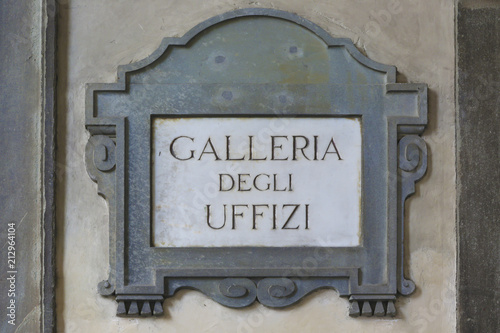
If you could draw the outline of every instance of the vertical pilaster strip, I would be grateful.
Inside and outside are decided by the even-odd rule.
[[[500,262],[500,131],[500,2],[488,0],[462,0],[458,2],[457,15],[457,113],[457,218],[458,248],[457,293],[458,303],[457,320],[458,332],[500,332],[499,306]]]
[[[42,163],[43,171],[43,221],[42,225],[43,251],[42,269],[43,273],[41,327],[41,332],[55,332],[55,154],[56,150],[55,141],[56,133],[55,128],[56,118],[55,92],[56,84],[56,63],[55,59],[56,49],[56,30],[57,4],[56,0],[43,0],[42,36],[43,40],[42,53],[42,72],[43,130],[43,159]]]

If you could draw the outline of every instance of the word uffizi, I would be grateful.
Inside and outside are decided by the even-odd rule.
[[[171,156],[180,161],[201,160],[210,156],[215,161],[296,161],[303,159],[310,161],[323,161],[332,155],[338,160],[343,160],[332,136],[326,145],[316,136],[310,137],[299,135],[291,136],[270,136],[268,144],[268,154],[258,156],[254,149],[254,136],[248,136],[248,142],[239,142],[237,146],[238,155],[231,149],[231,136],[225,136],[225,144],[222,148],[214,145],[213,140],[209,137],[205,142],[201,151],[195,138],[187,136],[178,136],[173,139],[169,148]],[[289,229],[296,230],[300,228],[300,224],[294,224],[294,217],[300,215],[304,218],[304,229],[309,230],[309,204],[235,204],[229,205],[223,204],[223,223],[216,227],[211,219],[211,205],[205,205],[207,226],[218,231],[226,226],[228,211],[229,209],[231,217],[231,229],[236,230],[237,218],[244,218],[246,209],[251,211],[251,222],[252,230],[256,230],[258,226],[257,222],[259,218],[263,219],[265,209],[271,214],[272,230],[281,229]],[[254,176],[247,173],[241,173],[236,175],[224,174],[219,174],[219,192],[226,192],[234,190],[238,192],[246,192],[254,189],[258,191],[272,191],[276,192],[293,191],[293,174],[287,175],[285,184],[279,185],[279,175],[261,173]],[[278,210],[282,218],[281,222],[278,217]]]

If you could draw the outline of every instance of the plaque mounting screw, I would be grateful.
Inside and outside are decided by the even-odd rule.
[[[106,280],[103,284],[103,285],[105,288],[109,288],[111,286],[109,282],[109,281]]]
[[[221,55],[219,55],[215,57],[215,63],[219,64],[224,62],[226,58],[223,56]]]

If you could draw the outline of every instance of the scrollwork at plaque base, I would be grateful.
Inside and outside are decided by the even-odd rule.
[[[314,279],[284,278],[267,278],[261,279],[239,278],[227,278],[223,279],[190,279],[189,282],[183,279],[168,279],[169,290],[166,295],[118,295],[116,299],[117,303],[117,316],[124,317],[136,317],[163,316],[163,303],[166,297],[171,297],[180,289],[193,289],[201,292],[222,305],[233,308],[241,308],[249,306],[256,301],[267,307],[276,308],[286,307],[297,302],[305,296],[318,289],[330,288],[338,291],[341,296],[349,296],[346,292],[337,289],[338,285],[338,279],[331,279],[330,287],[324,280],[320,283]],[[350,303],[349,312],[350,317],[369,317],[373,316],[380,317],[394,317],[396,313],[395,303],[396,295],[352,295],[348,298]]]

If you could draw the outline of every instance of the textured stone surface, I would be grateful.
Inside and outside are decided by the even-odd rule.
[[[500,21],[500,2],[495,7],[491,2],[481,1],[474,3],[467,1],[458,8],[458,134],[457,139],[458,169],[458,198],[459,258],[458,323],[460,332],[500,332],[500,317],[498,316],[500,279],[499,269],[500,255],[500,213],[498,184],[500,183],[500,142],[498,138],[500,122]]]
[[[152,331],[179,332],[410,332],[455,332],[455,248],[454,61],[454,2],[446,0],[405,1],[304,1],[300,0],[284,1],[164,1],[154,0],[146,3],[134,1],[104,2],[91,0],[65,2],[61,9],[59,44],[60,68],[58,135],[61,152],[57,159],[60,166],[58,193],[58,316],[59,331],[68,332],[145,332]],[[228,309],[217,304],[200,293],[183,291],[165,302],[166,314],[160,318],[128,319],[115,317],[117,303],[96,294],[96,284],[107,277],[108,256],[107,206],[96,194],[96,186],[86,174],[83,155],[88,136],[84,126],[84,89],[87,82],[115,82],[117,65],[141,60],[157,48],[163,37],[182,35],[198,23],[220,13],[245,7],[266,7],[294,12],[318,24],[334,36],[351,38],[372,60],[397,66],[400,72],[399,81],[423,82],[429,85],[429,126],[424,135],[430,154],[428,173],[417,187],[417,193],[408,204],[408,275],[419,286],[415,295],[397,300],[398,314],[394,319],[353,319],[348,316],[349,302],[330,291],[315,292],[298,304],[282,310],[270,310],[258,304],[243,310]]]
[[[0,2],[0,24],[2,31],[0,35],[0,102],[1,106],[0,121],[0,269],[0,332],[39,332],[41,323],[41,283],[42,278],[41,255],[42,244],[41,235],[42,204],[41,187],[42,126],[41,93],[41,42],[40,29],[41,9],[39,1]],[[8,261],[7,224],[14,222],[16,230],[15,243],[15,268],[7,267]],[[9,324],[7,308],[9,300],[15,300],[15,326]],[[15,289],[7,279],[11,275],[15,276]],[[14,290],[15,297],[9,297],[9,290]],[[18,271],[13,275],[7,271]]]

